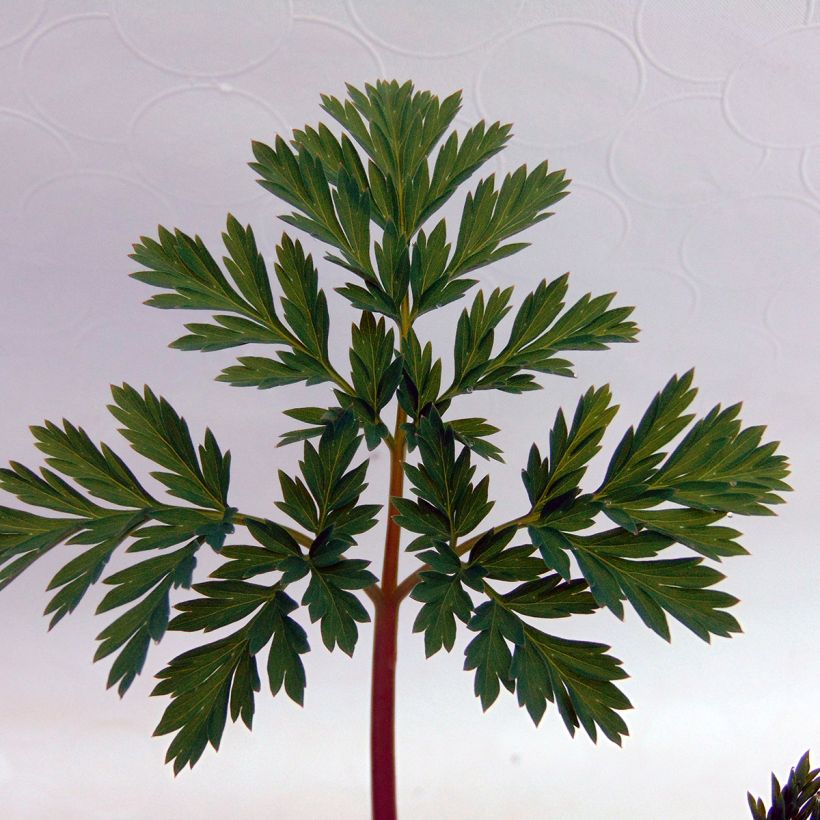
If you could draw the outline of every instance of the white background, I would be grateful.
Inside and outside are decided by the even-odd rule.
[[[164,347],[191,317],[141,307],[152,290],[127,278],[129,245],[159,223],[201,233],[215,252],[227,210],[252,223],[267,254],[280,236],[282,207],[256,186],[247,163],[251,138],[267,140],[320,118],[319,94],[382,77],[408,79],[441,95],[464,88],[461,130],[482,117],[514,122],[516,138],[490,170],[502,172],[547,158],[575,180],[555,216],[528,233],[533,248],[481,274],[487,286],[515,284],[517,301],[542,278],[571,270],[572,293],[618,291],[620,303],[636,304],[641,343],[580,357],[577,380],[549,379],[546,390],[520,398],[474,395],[456,408],[500,423],[507,464],[492,468],[496,522],[521,512],[525,499],[517,476],[531,441],[544,442],[557,406],[571,407],[587,386],[609,381],[622,408],[605,443],[609,449],[672,373],[697,366],[698,411],[743,398],[745,422],[766,425],[792,460],[794,492],[778,517],[738,522],[752,555],[724,567],[746,634],[708,646],[675,625],[670,647],[628,615],[623,625],[606,613],[553,625],[559,634],[609,642],[632,676],[623,686],[634,704],[624,749],[569,736],[551,708],[538,730],[506,694],[483,716],[458,649],[425,662],[421,638],[409,632],[417,604],[406,606],[401,623],[397,733],[400,800],[403,818],[723,820],[746,817],[745,790],[765,794],[771,769],[783,775],[810,745],[820,761],[820,717],[817,710],[818,532],[817,272],[820,261],[820,12],[807,0],[494,1],[246,0],[242,2],[3,0],[0,4],[0,378],[2,389],[0,454],[39,465],[26,425],[64,416],[127,453],[105,408],[110,383],[150,384],[184,413],[197,437],[208,424],[234,456],[233,502],[244,512],[265,515],[277,496],[276,469],[294,467],[297,451],[275,449],[276,435],[288,425],[280,410],[327,400],[326,388],[251,391],[211,381],[233,355],[180,353]],[[108,667],[91,665],[95,635],[107,621],[92,617],[94,598],[47,636],[42,589],[72,550],[60,547],[0,595],[0,811],[4,818],[345,818],[368,817],[368,724],[370,626],[364,627],[354,660],[326,653],[313,629],[305,710],[260,693],[254,733],[229,724],[220,750],[174,780],[162,761],[167,740],[149,737],[165,703],[147,697],[155,670],[192,641],[172,635],[149,655],[148,668],[122,702],[103,688]],[[420,327],[446,357],[457,306]],[[336,350],[346,348],[352,313],[331,293]],[[382,500],[386,464],[377,456],[370,476],[374,499]],[[379,565],[380,531],[371,532],[359,549]],[[327,292],[344,280],[325,263],[321,272]]]

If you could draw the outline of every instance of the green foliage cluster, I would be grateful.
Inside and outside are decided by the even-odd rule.
[[[748,792],[747,797],[753,820],[820,820],[820,769],[811,769],[809,750],[800,759],[796,767],[792,768],[785,785],[781,787],[777,777],[772,773],[771,800],[771,807],[767,810],[761,797],[756,799]]]
[[[476,458],[501,459],[493,425],[483,417],[450,418],[452,400],[483,389],[519,393],[539,389],[542,375],[574,375],[573,353],[636,340],[630,307],[613,306],[614,293],[567,301],[568,276],[541,281],[514,306],[512,288],[475,292],[474,272],[527,247],[517,235],[540,222],[569,191],[564,172],[523,166],[499,180],[489,173],[465,196],[457,231],[436,214],[462,184],[507,144],[511,126],[480,122],[461,136],[450,130],[461,103],[459,93],[442,100],[407,83],[381,82],[321,101],[337,130],[321,123],[252,147],[260,184],[291,209],[281,219],[330,247],[325,259],[351,275],[337,292],[361,313],[351,331],[348,366],[330,361],[330,310],[314,261],[299,240],[283,233],[270,272],[250,228],[228,216],[221,265],[199,238],[163,228],[134,245],[135,279],[157,289],[148,305],[205,312],[171,347],[194,352],[266,344],[271,354],[242,356],[216,378],[232,385],[265,389],[302,382],[331,385],[319,405],[287,411],[299,426],[281,437],[304,448],[297,476],[280,472],[279,520],[242,513],[228,503],[230,460],[208,430],[197,448],[182,416],[149,389],[114,387],[111,409],[132,448],[152,463],[171,500],[153,498],[114,450],[67,422],[31,428],[48,464],[37,473],[15,462],[0,472],[0,487],[50,515],[0,506],[0,587],[58,545],[81,550],[54,577],[47,611],[54,626],[100,580],[110,588],[97,611],[120,613],[98,636],[97,659],[116,654],[108,681],[123,693],[143,668],[149,646],[167,631],[226,633],[175,658],[159,674],[154,694],[172,698],[156,731],[174,735],[167,755],[177,772],[220,742],[228,715],[250,726],[261,681],[256,658],[265,651],[268,688],[303,703],[308,642],[300,617],[319,623],[324,646],[352,654],[368,612],[361,599],[378,581],[354,548],[377,521],[378,507],[361,502],[369,460],[356,461],[361,446],[411,450],[405,470],[413,496],[394,499],[397,523],[414,536],[405,548],[419,557],[418,573],[400,588],[422,604],[413,628],[422,634],[427,655],[454,648],[459,621],[472,634],[464,661],[484,710],[506,688],[537,724],[552,703],[571,733],[577,729],[621,743],[630,702],[617,685],[627,674],[606,645],[561,637],[553,621],[607,609],[622,619],[630,606],[651,630],[670,640],[669,616],[705,640],[741,631],[730,610],[737,599],[715,588],[724,576],[709,563],[745,553],[736,530],[720,522],[729,515],[768,515],[786,490],[787,462],[760,427],[742,427],[739,405],[718,406],[698,419],[689,409],[695,396],[692,372],[671,378],[619,441],[600,486],[585,486],[585,474],[618,410],[607,386],[587,390],[570,417],[559,410],[543,442],[533,445],[522,473],[522,511],[502,525],[486,526],[491,507],[489,479],[476,477]],[[454,331],[451,384],[443,383],[443,362],[414,324],[417,318],[457,300],[468,300]],[[193,583],[198,551],[207,543],[224,561],[208,580]],[[112,554],[124,544],[134,563],[103,578]],[[401,424],[391,433],[382,416],[395,399]],[[169,618],[172,589],[190,590],[174,618]],[[289,586],[305,581],[300,599]]]

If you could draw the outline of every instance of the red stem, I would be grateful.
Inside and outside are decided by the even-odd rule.
[[[373,659],[371,716],[371,768],[372,814],[373,820],[397,820],[394,734],[395,694],[395,675],[397,647],[398,602],[382,602],[376,614]]]
[[[398,611],[401,598],[397,594],[400,527],[392,520],[397,511],[390,502],[385,545],[381,592],[375,602],[375,614],[371,701],[371,780],[373,820],[397,820],[394,730],[395,720],[395,677],[397,650]],[[405,447],[404,433],[400,426],[407,420],[400,407],[397,412],[395,431],[391,451],[390,497],[401,497],[403,490],[403,466]]]

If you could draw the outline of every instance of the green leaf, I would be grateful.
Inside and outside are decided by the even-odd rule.
[[[449,521],[446,515],[431,504],[424,500],[414,501],[410,499],[395,497],[390,500],[397,513],[392,518],[400,527],[414,533],[421,533],[420,538],[413,541],[407,548],[411,551],[429,546],[429,537],[446,540],[450,535]]]
[[[293,536],[283,527],[271,521],[264,519],[256,519],[246,518],[246,525],[249,531],[256,541],[263,545],[266,551],[277,557],[281,560],[292,555],[301,555],[301,548]]]
[[[284,446],[320,436],[324,430],[326,425],[334,423],[346,410],[341,407],[326,408],[312,407],[303,407],[284,411],[285,415],[295,419],[300,422],[310,426],[286,432],[280,435],[280,440],[278,446]]]
[[[338,186],[340,174],[344,171],[356,181],[361,190],[367,190],[369,184],[366,171],[359,154],[348,136],[343,133],[339,139],[324,123],[320,123],[315,128],[307,125],[302,129],[294,129],[292,143],[298,150],[305,149],[322,163],[327,178],[333,186]],[[374,216],[382,227],[384,219],[377,219],[381,215],[377,212]]]
[[[451,133],[438,151],[424,207],[417,219],[418,224],[423,223],[450,198],[460,184],[470,177],[476,170],[505,146],[510,137],[511,126],[496,122],[487,127],[483,119],[467,131],[461,139],[455,132]]]
[[[440,359],[433,361],[432,346],[429,341],[423,347],[412,328],[402,342],[403,377],[397,395],[399,403],[411,419],[419,419],[430,410],[438,398],[441,382],[442,363]]]
[[[474,485],[472,481],[476,468],[471,465],[469,448],[464,447],[456,458],[454,430],[443,423],[436,412],[432,412],[418,424],[417,438],[421,459],[420,466],[404,465],[405,472],[412,483],[414,492],[419,498],[418,502],[407,499],[392,499],[400,514],[393,518],[404,528],[430,535],[439,535],[450,539],[467,534],[476,528],[491,510],[492,503],[487,500],[488,478],[484,478]]]
[[[516,315],[508,341],[499,353],[491,358],[488,350],[481,367],[474,377],[474,389],[498,389],[515,393],[539,388],[537,384],[526,371],[570,376],[574,375],[570,361],[556,357],[563,350],[605,350],[612,343],[633,341],[638,329],[634,323],[626,320],[633,308],[609,308],[615,295],[611,293],[596,297],[586,294],[561,315],[567,288],[568,273],[548,284],[545,280],[525,298]]]
[[[226,498],[230,474],[230,452],[223,454],[210,430],[206,430],[204,444],[195,450],[186,422],[163,397],[158,397],[146,386],[142,395],[125,383],[122,387],[111,386],[115,404],[108,406],[113,416],[125,426],[119,430],[136,451],[166,469],[151,474],[165,485],[170,494],[195,504],[223,511],[227,505]]]
[[[501,243],[552,215],[547,209],[568,194],[566,190],[569,183],[563,171],[548,172],[548,164],[545,160],[530,172],[525,165],[505,177],[497,190],[494,174],[481,181],[473,192],[467,195],[462,214],[458,239],[454,253],[448,265],[448,275],[452,278],[501,259],[526,247],[527,243]]]
[[[281,137],[277,136],[273,147],[254,141],[252,145],[255,161],[249,166],[260,175],[259,185],[296,208],[294,212],[282,216],[283,221],[340,250],[344,258],[329,257],[367,278],[374,277],[369,252],[369,195],[359,187],[354,178],[343,169],[336,174],[336,188],[332,190],[322,161],[302,145],[296,154]]]
[[[260,624],[264,627],[254,640],[252,631],[250,650],[256,652],[267,639],[268,630],[272,630],[271,646],[267,667],[271,691],[275,696],[284,684],[288,696],[301,705],[305,686],[305,672],[299,656],[310,650],[305,631],[288,615],[298,607],[293,600],[275,586],[269,587],[237,581],[218,581],[194,585],[193,589],[202,597],[177,604],[176,608],[182,612],[169,623],[170,630],[210,632],[246,618],[264,606],[266,610]]]
[[[249,356],[238,357],[239,364],[225,367],[216,380],[240,387],[255,387],[259,389],[268,389],[304,381],[309,385],[321,383],[328,380],[325,368],[316,366],[315,360],[303,353],[280,353],[280,360],[265,357]]]
[[[157,307],[237,311],[252,319],[265,315],[271,319],[275,314],[262,258],[257,251],[252,231],[243,227],[229,214],[227,230],[223,237],[231,255],[229,269],[233,282],[223,273],[199,237],[192,238],[179,230],[172,232],[162,226],[158,228],[159,242],[143,235],[130,257],[146,268],[130,275],[139,281],[172,292],[153,297],[149,302]]]
[[[222,454],[210,431],[206,431],[205,441],[196,452],[185,422],[164,399],[157,399],[147,387],[143,397],[127,386],[113,389],[116,402],[111,411],[126,427],[122,430],[136,450],[172,472],[153,474],[165,483],[171,493],[212,509],[194,509],[162,505],[147,493],[124,462],[105,443],[97,447],[85,432],[64,420],[61,428],[50,422],[32,428],[38,447],[44,452],[50,465],[74,480],[93,495],[129,509],[106,509],[95,504],[49,469],[41,469],[42,478],[17,463],[2,473],[2,484],[27,503],[65,510],[81,518],[53,519],[9,511],[0,515],[0,584],[5,585],[47,551],[62,542],[87,548],[56,573],[48,587],[55,592],[44,612],[51,615],[50,628],[75,609],[91,586],[99,580],[114,551],[131,537],[130,553],[189,543],[173,554],[150,558],[105,580],[117,586],[100,603],[99,613],[144,598],[102,631],[96,659],[120,650],[112,666],[108,686],[118,683],[121,696],[141,671],[151,639],[161,640],[168,617],[168,592],[171,586],[188,585],[194,564],[193,553],[204,540],[218,550],[233,527],[234,508],[226,506],[230,456]]]
[[[811,769],[809,750],[801,756],[796,766],[792,768],[786,781],[782,788],[776,776],[772,773],[771,806],[768,812],[762,799],[755,800],[749,792],[747,798],[754,819],[761,820],[816,820],[820,817],[820,769]]]
[[[426,571],[421,573],[421,580],[413,589],[411,593],[412,598],[423,603],[413,625],[413,632],[424,632],[425,653],[428,658],[435,654],[443,647],[449,652],[453,649],[456,635],[456,617],[466,624],[470,620],[473,610],[472,600],[463,587],[460,573],[449,575],[435,571]]]
[[[53,628],[65,615],[74,611],[90,587],[99,580],[113,553],[145,520],[145,515],[141,511],[116,514],[85,523],[86,529],[68,540],[67,544],[92,544],[93,546],[70,561],[54,576],[48,586],[48,590],[58,590],[46,606],[44,614],[53,614],[48,629]]]
[[[394,331],[387,328],[383,317],[377,323],[370,312],[364,312],[358,325],[353,326],[350,352],[351,378],[354,389],[353,406],[369,424],[376,424],[380,421],[379,412],[393,398],[402,376],[403,368],[401,357],[394,357]]]
[[[275,696],[283,686],[288,696],[299,705],[303,705],[306,682],[305,670],[299,655],[309,652],[310,648],[305,631],[289,614],[297,607],[296,603],[284,593],[279,593],[276,598],[277,607],[273,625],[273,636],[267,663],[267,669],[271,693]]]
[[[546,709],[547,701],[555,703],[570,734],[574,735],[576,727],[582,726],[593,741],[597,739],[598,728],[613,742],[620,745],[622,736],[628,734],[626,725],[618,712],[632,707],[630,702],[612,682],[627,677],[619,660],[608,654],[609,647],[602,644],[556,638],[526,624],[524,628],[525,640],[515,647],[511,671],[515,681],[519,704],[526,708],[535,723],[539,723]]]
[[[276,359],[255,356],[239,357],[239,364],[225,368],[217,380],[227,382],[237,386],[253,386],[263,389],[304,381],[309,385],[339,379],[330,363],[328,354],[329,318],[326,295],[318,286],[318,275],[310,255],[306,255],[300,242],[291,240],[287,234],[283,234],[280,244],[276,248],[277,260],[274,267],[283,295],[281,300],[283,315],[288,327],[284,328],[288,349],[279,351]]]
[[[738,622],[724,610],[738,602],[732,595],[710,589],[725,577],[711,567],[703,566],[701,558],[682,558],[655,560],[641,560],[655,555],[673,543],[672,538],[647,531],[634,535],[620,528],[590,536],[569,535],[580,568],[586,578],[597,601],[607,606],[619,617],[623,618],[622,599],[627,599],[647,626],[669,642],[670,636],[666,613],[671,615],[708,643],[712,634],[727,637],[741,631]]]
[[[289,335],[276,314],[264,260],[258,250],[251,228],[243,226],[229,213],[226,232],[221,235],[229,255],[222,258],[228,275],[223,272],[199,237],[192,238],[179,230],[172,232],[162,226],[158,228],[159,242],[143,235],[130,256],[145,268],[130,275],[137,280],[165,291],[150,298],[145,304],[159,308],[205,310],[239,315],[215,315],[216,324],[197,323],[186,326],[190,333],[173,343],[172,347],[185,350],[214,350],[255,342],[280,344],[287,343]]]
[[[550,436],[549,457],[542,458],[539,450],[535,445],[531,448],[527,467],[522,473],[522,478],[534,512],[543,511],[550,501],[568,494],[574,498],[580,491],[579,484],[591,459],[600,449],[600,440],[619,407],[611,404],[611,395],[608,385],[598,389],[590,388],[579,401],[569,430],[562,410],[558,411]]]
[[[399,310],[394,301],[383,289],[380,284],[373,282],[368,282],[363,286],[352,283],[347,283],[341,287],[335,288],[336,292],[346,298],[354,308],[364,311],[383,314],[389,318],[396,320],[399,314]]]
[[[772,515],[769,506],[782,503],[783,499],[774,491],[787,491],[791,489],[783,480],[789,473],[786,457],[774,454],[780,442],[760,443],[765,428],[759,426],[742,429],[738,414],[742,406],[737,404],[722,410],[719,404],[694,425],[677,447],[660,466],[651,483],[652,489],[671,489],[671,500],[685,506],[749,515]]]
[[[181,613],[173,618],[167,626],[171,631],[197,632],[195,631],[210,632],[241,620],[253,613],[276,595],[275,587],[268,587],[237,580],[221,580],[195,584],[192,588],[200,597],[175,604],[175,608]]]
[[[100,644],[93,660],[99,660],[122,648],[112,665],[107,684],[108,688],[118,683],[118,692],[122,697],[143,667],[151,639],[158,643],[164,635],[169,619],[169,593],[172,587],[189,587],[196,562],[195,555],[200,543],[196,539],[175,552],[150,558],[105,578],[104,583],[115,586],[103,599],[97,609],[97,614],[128,604],[143,596],[142,600],[124,612],[96,637]]]
[[[517,645],[525,641],[523,624],[518,618],[493,600],[480,604],[468,624],[468,629],[479,633],[465,648],[465,670],[475,670],[474,692],[481,701],[482,708],[485,712],[496,700],[500,691],[500,684],[512,692],[515,688],[515,683],[510,670],[512,657],[507,641]]]
[[[278,569],[283,560],[281,556],[265,548],[251,545],[227,545],[220,550],[221,556],[230,559],[221,565],[211,573],[211,577],[228,580],[245,580],[269,573]]]
[[[490,295],[485,304],[483,291],[477,294],[469,311],[465,309],[462,313],[457,324],[454,351],[454,375],[452,384],[442,398],[448,399],[462,392],[471,392],[476,388],[492,352],[495,328],[509,311],[508,304],[513,288],[502,290],[497,288]]]
[[[788,475],[788,463],[784,456],[776,454],[778,442],[761,443],[765,427],[742,428],[739,403],[722,410],[719,404],[692,426],[670,455],[661,451],[694,417],[683,412],[697,393],[691,386],[693,371],[681,377],[673,377],[651,403],[636,431],[629,429],[616,450],[601,488],[595,494],[596,498],[606,499],[612,507],[627,509],[633,506],[652,506],[664,500],[707,512],[716,511],[756,515],[773,514],[769,507],[783,502],[778,493],[792,489],[782,480]]]
[[[733,528],[713,525],[724,517],[724,513],[715,513],[699,510],[677,508],[660,510],[630,510],[629,514],[634,521],[646,528],[671,538],[708,558],[719,561],[723,557],[727,557],[749,554],[735,539],[742,534]]]
[[[51,470],[41,467],[39,476],[23,465],[12,461],[9,468],[0,468],[0,488],[14,495],[23,503],[77,516],[94,518],[105,513],[103,509],[80,493]]]
[[[515,581],[524,581],[536,579],[544,570],[544,564],[541,558],[531,556],[536,548],[531,544],[525,544],[506,549],[493,556],[480,559],[481,566],[487,572],[486,576],[488,580]]]
[[[460,419],[449,420],[448,424],[453,429],[456,439],[468,447],[471,451],[484,458],[503,462],[500,448],[491,442],[487,441],[486,437],[498,433],[500,429],[488,423],[486,419],[472,417]]]
[[[382,215],[389,218],[404,232],[411,235],[426,216],[435,199],[443,196],[445,166],[436,181],[436,191],[431,194],[427,158],[452,121],[460,107],[461,96],[458,92],[442,101],[429,92],[415,92],[411,83],[379,81],[374,85],[365,85],[364,92],[348,84],[348,100],[342,102],[332,96],[322,95],[323,108],[346,129],[369,157],[370,165],[368,174],[371,194]]]
[[[303,478],[292,478],[279,471],[283,500],[276,505],[306,529],[318,535],[328,527],[333,527],[335,536],[353,543],[353,536],[367,530],[375,524],[375,515],[380,508],[375,505],[359,505],[358,501],[366,486],[365,479],[368,462],[364,461],[353,469],[348,469],[361,443],[361,438],[357,433],[357,425],[351,413],[344,413],[331,423],[327,424],[320,438],[318,448],[307,440],[304,445],[304,459],[299,463]]]
[[[320,620],[322,640],[330,652],[338,645],[345,654],[352,656],[358,637],[357,623],[366,623],[370,621],[369,615],[357,597],[347,590],[364,588],[375,582],[376,578],[362,567],[369,562],[347,559],[332,565],[320,567],[313,565],[310,571],[310,581],[302,599],[302,604],[307,606],[312,623]]]
[[[516,525],[499,528],[491,528],[479,537],[470,550],[467,565],[471,567],[479,566],[483,568],[500,555],[513,538],[517,530]]]
[[[199,323],[188,323],[184,326],[190,333],[170,343],[169,347],[185,351],[194,351],[211,352],[248,344],[280,344],[285,343],[282,334],[242,317],[225,314],[218,314],[213,317],[215,324]]]
[[[410,250],[407,238],[402,234],[394,221],[390,219],[385,223],[381,241],[374,242],[374,250],[380,286],[376,287],[372,283],[368,283],[368,289],[381,294],[380,298],[388,309],[379,310],[399,324],[403,324],[402,315],[402,306],[407,295],[410,282]]]
[[[132,257],[148,268],[131,275],[143,282],[174,291],[157,295],[147,302],[152,306],[217,311],[213,323],[192,323],[185,326],[190,332],[170,345],[178,349],[210,351],[254,343],[274,344],[284,346],[275,359],[251,356],[240,357],[239,364],[225,369],[218,379],[239,386],[270,387],[302,381],[313,384],[338,378],[329,363],[327,347],[329,319],[325,294],[317,286],[317,273],[310,256],[306,256],[299,242],[294,242],[285,234],[276,250],[275,272],[283,293],[281,300],[284,320],[280,319],[275,308],[268,274],[250,227],[243,227],[229,214],[227,232],[222,235],[230,255],[223,258],[229,277],[222,272],[199,238],[192,239],[179,231],[173,234],[161,227],[159,244],[143,236]]]
[[[411,317],[415,318],[459,299],[478,281],[461,277],[451,278],[447,269],[451,246],[447,241],[445,220],[441,219],[428,235],[423,229],[418,232],[412,251],[409,273],[410,286],[413,298]]]
[[[47,420],[43,426],[34,426],[30,428],[39,449],[47,455],[46,461],[53,469],[73,479],[94,496],[118,505],[137,508],[157,503],[142,486],[121,458],[104,443],[98,448],[82,428],[77,428],[64,419],[62,429]]]
[[[85,523],[75,518],[65,519],[48,518],[2,506],[0,506],[0,591],[7,586],[38,558],[82,529]]]
[[[197,537],[206,542],[217,552],[221,549],[225,539],[234,529],[232,521],[235,508],[228,507],[224,513],[180,507],[159,507],[149,511],[152,519],[159,523],[143,525],[132,533],[135,539],[133,544],[128,548],[128,552],[142,552],[155,549],[163,549]]]
[[[176,732],[166,755],[166,762],[173,762],[175,774],[187,765],[193,768],[209,743],[218,750],[229,710],[234,723],[239,717],[251,729],[255,707],[254,692],[259,692],[260,684],[255,655],[271,638],[276,618],[276,604],[270,601],[244,626],[229,636],[193,649],[173,659],[157,676],[160,680],[151,695],[171,695],[172,699],[154,733],[160,735]]]
[[[694,416],[684,412],[692,402],[697,392],[692,386],[694,371],[690,370],[681,377],[673,376],[662,390],[653,399],[637,427],[630,427],[614,452],[601,488],[610,495],[626,487],[644,487],[648,479],[655,473],[655,468],[666,455],[659,450],[664,447],[682,431]]]
[[[549,574],[541,578],[534,579],[520,585],[502,596],[503,603],[506,608],[520,615],[539,618],[563,618],[578,614],[589,614],[598,609],[599,605],[590,593],[586,581],[579,579],[564,581],[556,574]]]
[[[328,361],[329,317],[326,296],[318,286],[318,274],[310,255],[305,255],[301,243],[292,241],[287,234],[283,234],[280,244],[276,248],[277,259],[275,271],[283,293],[282,304],[284,317],[296,337],[313,359],[320,363]]]
[[[571,576],[570,562],[567,552],[572,546],[568,539],[560,530],[550,527],[544,527],[530,526],[529,532],[534,544],[538,549],[547,567],[556,570],[564,579],[569,580]]]

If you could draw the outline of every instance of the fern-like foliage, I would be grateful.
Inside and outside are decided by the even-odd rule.
[[[753,820],[820,820],[820,769],[811,769],[809,750],[800,759],[798,763],[790,772],[785,784],[781,786],[776,776],[772,773],[771,805],[768,811],[762,798],[755,799],[750,793],[746,793]]]
[[[469,638],[464,661],[484,710],[506,689],[538,724],[553,705],[567,729],[621,743],[630,702],[619,687],[627,673],[606,644],[568,639],[560,633],[564,620],[605,609],[622,619],[630,607],[651,630],[670,641],[670,617],[705,641],[741,631],[715,563],[745,553],[729,515],[770,515],[788,488],[786,460],[759,426],[743,426],[738,403],[695,416],[693,372],[670,378],[635,426],[627,426],[598,487],[585,478],[618,411],[608,385],[586,389],[572,412],[558,411],[524,464],[522,506],[501,525],[486,526],[493,504],[489,477],[478,474],[476,458],[502,460],[491,419],[450,415],[453,399],[494,389],[518,395],[540,389],[546,376],[575,376],[575,354],[635,341],[638,327],[612,293],[569,298],[569,275],[547,276],[518,298],[512,289],[477,290],[479,270],[526,248],[521,235],[546,219],[568,191],[569,179],[546,163],[480,178],[467,192],[456,227],[437,215],[442,206],[509,141],[510,125],[480,122],[461,135],[451,128],[462,102],[459,92],[442,100],[407,83],[380,81],[321,101],[331,120],[252,146],[257,181],[284,204],[284,232],[271,261],[260,254],[252,229],[228,215],[221,263],[198,237],[164,227],[134,245],[135,279],[156,290],[147,303],[158,308],[200,312],[172,348],[203,352],[264,344],[220,372],[219,382],[265,389],[297,384],[319,385],[316,403],[285,412],[296,424],[280,440],[303,448],[296,472],[279,471],[280,492],[271,517],[241,512],[229,504],[230,457],[207,430],[198,446],[179,412],[148,388],[114,387],[111,409],[132,448],[151,463],[169,498],[154,498],[116,452],[65,420],[31,428],[47,463],[37,472],[15,462],[0,471],[0,485],[27,508],[0,507],[0,588],[53,550],[68,559],[51,581],[51,626],[76,608],[98,580],[108,588],[97,611],[118,613],[98,637],[97,659],[114,655],[109,681],[123,693],[143,668],[149,647],[168,630],[209,634],[159,672],[154,695],[171,697],[156,733],[173,735],[167,757],[176,771],[195,764],[208,745],[219,747],[228,716],[251,726],[263,659],[269,689],[302,704],[305,694],[306,619],[318,624],[325,648],[353,655],[371,598],[377,615],[409,595],[420,604],[414,624],[429,655],[454,648],[460,628]],[[379,506],[362,502],[369,463],[363,449],[387,448],[392,466],[388,546],[398,550],[397,528],[413,534],[405,548],[419,561],[408,579],[377,578],[357,553],[362,538],[376,523]],[[350,274],[336,293],[358,312],[345,351],[330,343],[332,313],[319,268],[297,233],[326,245],[325,260]],[[415,320],[460,299],[465,305],[454,327],[452,350],[436,351]],[[223,559],[209,579],[194,579],[198,552],[207,543]],[[122,547],[133,563],[106,576],[110,557]],[[805,794],[808,757],[787,789]],[[385,572],[395,572],[398,556],[386,553]],[[186,589],[170,618],[173,590]],[[397,422],[390,430],[383,415],[395,407]]]

